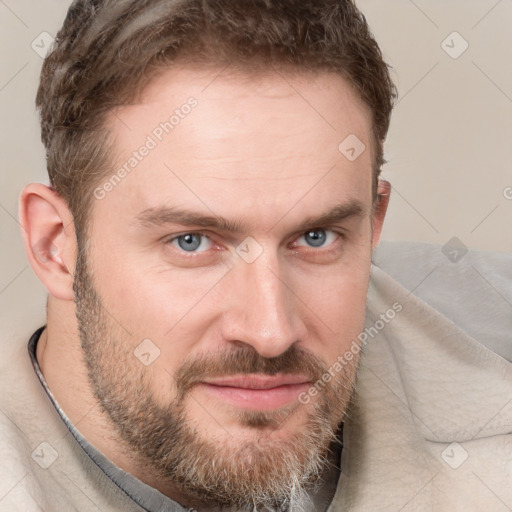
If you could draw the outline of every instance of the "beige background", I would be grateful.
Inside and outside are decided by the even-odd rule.
[[[512,252],[512,30],[512,0],[359,0],[358,4],[367,16],[386,57],[393,67],[400,93],[387,146],[387,163],[383,176],[392,182],[394,188],[386,227],[383,236],[386,240],[415,240],[443,244],[455,236],[470,248],[504,252]],[[0,38],[2,61],[0,68],[0,116],[2,172],[0,176],[0,216],[1,236],[0,297],[2,333],[8,338],[27,333],[44,321],[44,291],[29,267],[23,249],[17,221],[17,200],[23,185],[31,181],[46,181],[44,157],[34,105],[34,98],[42,59],[38,53],[44,51],[45,32],[55,36],[70,2],[59,0],[0,0]],[[459,56],[467,43],[469,48]]]

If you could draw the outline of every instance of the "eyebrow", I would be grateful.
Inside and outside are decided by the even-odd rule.
[[[230,220],[220,216],[212,215],[206,215],[184,209],[173,207],[161,206],[163,207],[150,208],[143,211],[136,217],[137,222],[145,227],[158,226],[164,226],[168,224],[181,224],[179,225],[216,229],[221,231],[235,233],[246,232],[247,228],[242,222]],[[357,217],[364,217],[366,209],[360,201],[356,200],[351,200],[346,203],[340,204],[333,207],[324,213],[317,216],[310,216],[300,222],[296,229],[298,231],[335,224],[347,219]],[[274,226],[274,227],[282,221],[283,217]]]
[[[365,215],[366,209],[360,201],[356,200],[350,200],[349,202],[342,204],[336,205],[320,216],[311,216],[301,221],[297,229],[299,231],[317,227],[328,226],[352,218],[360,218]]]

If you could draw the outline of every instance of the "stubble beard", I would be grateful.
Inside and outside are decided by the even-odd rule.
[[[236,419],[253,434],[238,444],[228,433],[221,430],[218,438],[209,440],[187,416],[185,402],[202,376],[211,375],[212,370],[222,370],[224,375],[261,372],[266,374],[307,372],[315,383],[328,371],[326,365],[309,353],[291,347],[288,352],[272,359],[263,358],[251,347],[199,358],[185,363],[175,374],[176,399],[164,407],[155,400],[150,371],[137,360],[133,353],[133,342],[104,309],[88,272],[86,253],[82,250],[78,254],[74,285],[77,317],[82,349],[91,388],[99,404],[132,457],[163,481],[179,488],[181,493],[209,506],[232,507],[245,510],[272,511],[297,510],[301,509],[300,503],[308,500],[308,492],[319,486],[329,467],[329,450],[337,441],[337,433],[352,391],[356,370],[356,361],[348,365],[317,394],[317,400],[306,406],[297,403],[291,408],[266,412],[240,411]],[[305,418],[303,426],[284,436],[282,430],[287,428],[287,418],[301,412]],[[306,414],[301,407],[309,407]],[[280,436],[271,435],[280,430]]]

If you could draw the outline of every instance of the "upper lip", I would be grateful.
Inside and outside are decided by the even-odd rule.
[[[310,382],[309,378],[303,375],[290,374],[274,376],[251,374],[253,375],[242,375],[226,376],[208,379],[204,379],[203,382],[211,385],[231,387],[253,389],[269,389],[285,385],[289,385],[302,384]]]

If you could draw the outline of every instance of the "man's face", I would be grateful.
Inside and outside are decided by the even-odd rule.
[[[165,482],[178,482],[188,495],[226,504],[277,503],[319,476],[351,392],[355,371],[355,358],[333,373],[333,364],[341,359],[362,329],[372,249],[372,162],[370,113],[342,77],[326,74],[299,76],[277,72],[264,78],[180,68],[168,71],[152,82],[137,104],[120,108],[108,118],[115,143],[117,167],[99,184],[90,214],[89,247],[78,267],[75,284],[81,339],[92,387],[126,445],[131,460]],[[356,137],[367,147],[354,161],[352,152],[340,152],[339,145]],[[330,369],[334,376],[311,395],[307,390]],[[111,186],[103,184],[125,164],[125,172],[118,173]]]

